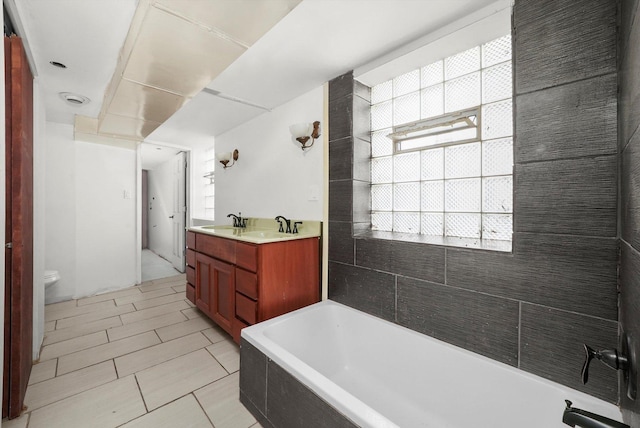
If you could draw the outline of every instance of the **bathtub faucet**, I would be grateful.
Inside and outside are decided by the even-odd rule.
[[[572,407],[572,402],[565,399],[566,407],[563,414],[563,423],[572,427],[591,428],[630,428],[630,426],[602,416],[587,411]]]

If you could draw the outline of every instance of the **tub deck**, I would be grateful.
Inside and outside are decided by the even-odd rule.
[[[332,301],[325,301],[242,330],[241,369],[241,398],[248,408],[274,426],[314,426],[311,421],[340,416],[346,420],[346,425],[325,425],[321,423],[316,426],[409,427],[455,428],[472,427],[510,428],[515,427],[566,427],[561,421],[566,399],[571,400],[574,406],[621,421],[621,414],[616,406],[583,393],[364,313]],[[242,388],[255,380],[247,378],[258,369],[264,366],[264,397],[253,394],[251,388]],[[275,395],[288,395],[288,388],[298,391],[284,402]],[[307,409],[303,414],[296,416],[299,409]],[[318,410],[325,404],[330,410]]]

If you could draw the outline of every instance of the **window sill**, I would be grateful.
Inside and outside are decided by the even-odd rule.
[[[377,239],[398,241],[418,243],[459,248],[473,249],[511,253],[512,251],[512,241],[485,240],[479,239],[435,236],[416,234],[381,231],[373,231],[369,230],[354,236],[355,239]]]

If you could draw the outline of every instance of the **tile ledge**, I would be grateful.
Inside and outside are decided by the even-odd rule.
[[[409,242],[440,246],[501,252],[512,253],[512,241],[487,240],[467,238],[446,237],[405,233],[369,230],[354,235],[354,239],[376,239]]]

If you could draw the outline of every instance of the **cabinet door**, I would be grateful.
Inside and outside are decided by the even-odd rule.
[[[195,283],[196,301],[195,303],[198,308],[210,317],[212,316],[211,307],[211,303],[213,299],[213,291],[212,287],[214,274],[213,271],[213,265],[215,259],[199,253],[196,254],[195,271]]]
[[[234,265],[215,259],[213,259],[212,268],[212,284],[211,317],[216,323],[230,334],[232,334],[232,326],[235,315],[235,269]]]
[[[222,328],[231,334],[232,332],[232,323],[235,316],[235,269],[233,265],[210,257],[200,253],[196,253],[196,306],[206,314]]]

